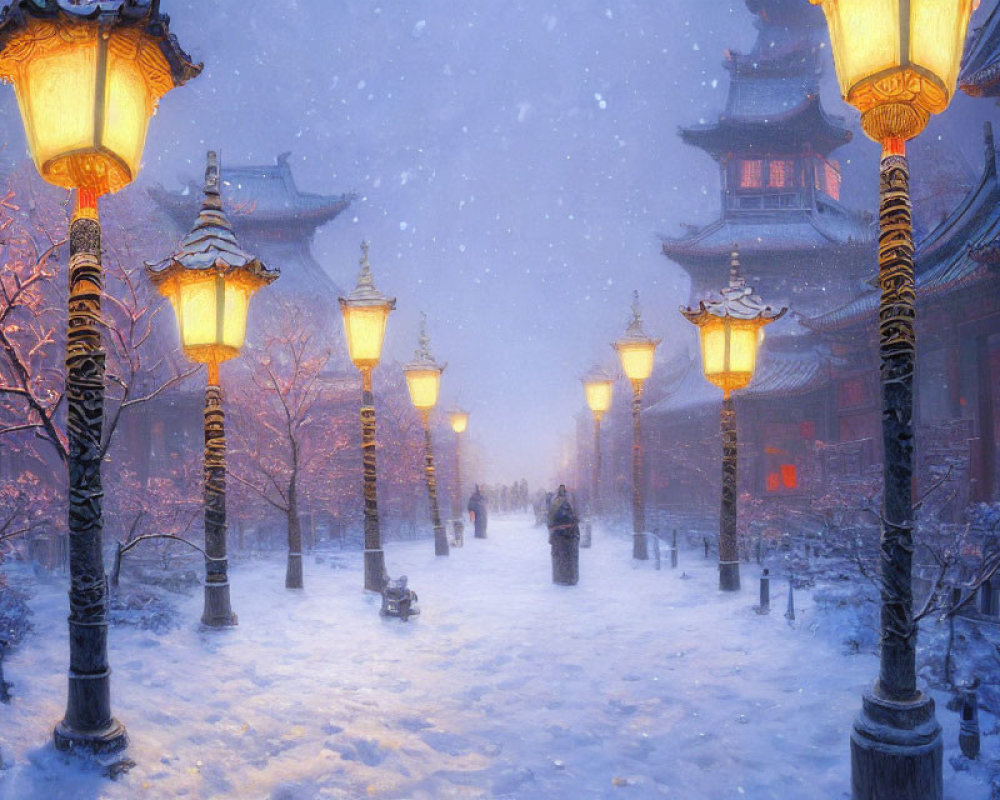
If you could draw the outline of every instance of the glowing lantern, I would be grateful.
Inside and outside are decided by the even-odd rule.
[[[369,244],[365,240],[362,245],[363,254],[361,263],[362,269],[357,285],[346,298],[340,297],[339,301],[343,317],[350,358],[358,370],[372,369],[380,363],[388,314],[395,309],[396,300],[380,293],[374,285],[369,262]]]
[[[449,413],[449,419],[452,429],[456,434],[460,434],[466,431],[467,428],[469,413],[461,410],[455,410]]]
[[[838,79],[845,100],[860,110],[863,129],[869,137],[882,144],[891,138],[911,139],[926,127],[930,115],[944,111],[953,95],[971,12],[978,6],[978,0],[810,0],[822,7],[827,19]]]
[[[222,210],[219,182],[219,169],[216,153],[209,152],[202,209],[194,227],[181,242],[176,253],[158,264],[147,264],[147,271],[160,293],[169,299],[176,315],[183,350],[190,359],[213,366],[237,356],[244,343],[249,304],[254,292],[278,278],[280,271],[270,269],[239,247],[230,222]]]
[[[731,272],[729,286],[721,291],[721,300],[702,301],[698,308],[682,308],[681,312],[690,321],[699,327],[703,369],[707,380],[722,389],[725,396],[748,385],[754,374],[758,347],[763,340],[763,327],[782,316],[788,309],[776,311],[762,304],[738,273],[738,252],[732,252]]]
[[[21,0],[5,10],[0,19],[0,77],[14,86],[31,155],[42,177],[57,186],[91,191],[99,195],[119,190],[134,180],[139,169],[149,120],[165,92],[199,74],[202,65],[193,65],[167,30],[168,19],[158,12],[158,0],[141,6],[133,0],[119,0],[79,10],[64,9],[54,0]]]
[[[624,373],[635,384],[642,384],[650,375],[653,369],[655,349],[661,340],[650,337],[643,331],[638,302],[638,291],[634,295],[633,308],[633,318],[630,322],[623,337],[615,341],[612,346],[618,353]]]
[[[613,377],[600,367],[595,365],[582,379],[587,404],[597,421],[609,410],[612,401]]]
[[[438,365],[429,351],[429,339],[426,333],[426,317],[422,321],[418,349],[415,354],[414,360],[403,367],[404,373],[412,403],[421,413],[428,414],[434,408],[437,403],[439,392],[441,375],[446,365]]]

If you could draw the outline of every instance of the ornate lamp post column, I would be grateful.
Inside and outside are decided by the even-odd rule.
[[[638,291],[635,291],[632,309],[633,316],[623,337],[611,344],[618,353],[625,374],[631,382],[633,390],[632,407],[633,429],[632,466],[633,557],[644,561],[648,558],[647,545],[645,537],[645,512],[642,494],[642,471],[643,457],[641,431],[642,387],[653,368],[655,349],[661,340],[649,337],[642,328],[638,298]]]
[[[602,416],[610,409],[612,397],[614,379],[609,373],[596,364],[582,379],[586,400],[594,418],[593,456],[590,512],[593,517],[600,516],[602,509],[600,491],[601,457],[601,442],[600,437]]]
[[[464,525],[462,518],[462,496],[461,449],[461,438],[467,427],[469,414],[465,411],[457,409],[448,413],[449,420],[453,431],[456,435],[455,444],[455,473],[452,508],[455,539],[457,543],[461,544]]]
[[[182,348],[190,360],[206,364],[208,374],[204,415],[204,494],[206,573],[202,624],[214,628],[233,626],[237,621],[230,604],[226,538],[226,481],[224,415],[219,377],[219,364],[238,355],[244,343],[250,300],[257,290],[277,279],[279,274],[240,248],[230,221],[222,209],[219,163],[215,152],[209,151],[207,161],[202,208],[193,228],[181,241],[174,253],[162,261],[145,265],[150,280],[171,303],[179,328]]]
[[[844,99],[860,111],[863,131],[882,147],[879,190],[879,283],[882,291],[879,318],[884,464],[881,545],[881,638],[879,679],[865,697],[852,734],[852,791],[856,800],[866,800],[891,796],[903,800],[941,798],[943,791],[941,731],[934,714],[933,700],[917,689],[915,657],[917,626],[912,619],[913,475],[913,373],[915,358],[913,241],[906,142],[923,131],[931,114],[943,112],[954,93],[968,22],[978,0],[901,0],[874,4],[864,0],[811,0],[822,7],[828,23],[837,76]]]
[[[376,448],[376,421],[372,379],[372,371],[380,362],[388,314],[395,308],[396,299],[385,296],[376,289],[371,273],[369,259],[369,244],[365,240],[362,244],[361,272],[357,285],[346,298],[339,298],[350,357],[362,377],[361,428],[362,434],[364,518],[364,588],[368,591],[381,592],[385,581],[384,553],[381,545],[377,499]]]
[[[781,317],[788,310],[784,308],[777,311],[763,305],[739,274],[738,253],[735,248],[732,254],[729,286],[721,291],[721,298],[701,301],[698,308],[681,308],[681,313],[699,328],[703,368],[706,379],[723,390],[721,421],[722,447],[722,492],[719,535],[719,589],[726,591],[740,590],[740,579],[737,537],[738,455],[735,409],[730,392],[746,387],[752,379],[756,366],[757,350],[762,339],[764,326]]]
[[[413,360],[403,368],[411,400],[421,414],[425,437],[425,471],[430,509],[434,531],[435,551],[436,556],[449,556],[449,547],[446,534],[440,518],[437,495],[437,486],[433,456],[430,422],[430,414],[437,402],[439,391],[441,374],[447,365],[438,365],[429,351],[429,339],[426,333],[426,315],[422,320],[418,349]]]
[[[104,569],[101,464],[105,357],[101,346],[99,326],[103,279],[98,198],[130,184],[139,169],[149,119],[163,94],[199,74],[202,66],[193,64],[168,31],[169,19],[158,11],[159,2],[141,6],[133,0],[121,0],[72,12],[52,0],[17,0],[0,11],[0,79],[13,83],[31,155],[43,179],[58,186],[76,190],[76,203],[70,229],[69,304],[66,355],[66,382],[69,491],[70,611],[70,666],[66,717],[55,728],[54,738],[57,749],[112,753],[127,746],[125,727],[112,716],[110,705],[110,670],[107,657],[106,582]]]

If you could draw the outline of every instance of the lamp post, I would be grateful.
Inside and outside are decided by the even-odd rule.
[[[377,499],[376,448],[376,421],[371,371],[380,363],[388,314],[395,308],[396,300],[380,293],[374,285],[369,262],[369,244],[365,240],[362,245],[361,271],[357,285],[346,298],[339,298],[344,324],[350,358],[362,376],[361,428],[362,436],[364,514],[364,589],[381,593],[385,580],[384,552],[381,545]]]
[[[601,464],[601,446],[600,437],[602,416],[610,409],[613,390],[613,378],[609,373],[596,364],[582,379],[587,404],[593,415],[594,427],[591,502],[591,512],[593,516],[599,516],[601,512],[600,482]]]
[[[719,534],[719,589],[726,591],[740,590],[739,558],[737,540],[737,476],[738,457],[735,409],[730,392],[747,387],[755,371],[758,348],[763,339],[763,327],[784,315],[787,309],[774,310],[763,304],[739,274],[738,250],[732,251],[729,285],[720,292],[721,299],[702,300],[697,308],[681,308],[681,313],[699,328],[703,369],[706,379],[723,390],[721,421],[722,447],[722,492]]]
[[[231,609],[226,542],[226,476],[223,398],[219,380],[219,364],[238,355],[244,343],[250,301],[255,292],[278,278],[280,271],[270,269],[239,246],[230,221],[222,209],[219,162],[215,151],[209,151],[207,160],[202,208],[192,230],[183,238],[174,253],[162,261],[145,265],[150,280],[171,303],[179,329],[182,348],[189,359],[206,365],[208,371],[204,413],[204,515],[206,570],[202,624],[214,628],[233,626],[237,620]]]
[[[69,497],[70,604],[69,625],[70,660],[66,714],[53,733],[56,748],[101,753],[121,751],[127,744],[126,728],[112,716],[110,705],[110,671],[107,655],[107,590],[102,554],[103,515],[100,448],[102,436],[105,360],[98,330],[103,279],[98,198],[130,184],[139,169],[149,119],[162,95],[201,73],[168,32],[169,19],[158,11],[158,0],[142,7],[134,0],[119,0],[75,12],[62,7],[54,0],[17,0],[0,11],[0,79],[13,83],[31,155],[44,180],[77,193],[70,231],[69,289],[66,378]]]
[[[464,525],[462,519],[462,513],[461,500],[463,495],[462,490],[461,455],[461,438],[467,428],[469,413],[463,410],[455,409],[448,414],[450,424],[456,436],[455,443],[455,472],[453,498],[453,523],[456,543],[461,544]]]
[[[447,365],[438,365],[429,351],[429,339],[426,332],[426,315],[422,318],[418,349],[414,359],[403,368],[412,403],[421,414],[425,437],[425,472],[432,523],[434,531],[435,556],[449,556],[449,547],[445,531],[440,519],[430,425],[430,414],[437,402],[439,391],[441,374]]]
[[[943,794],[941,729],[935,717],[933,700],[917,689],[915,653],[917,626],[912,617],[913,496],[913,396],[915,293],[909,175],[905,142],[921,133],[931,114],[943,112],[953,95],[970,16],[979,0],[811,0],[821,5],[827,19],[838,80],[845,100],[860,110],[862,130],[882,147],[879,182],[879,321],[883,456],[883,508],[881,516],[881,639],[879,679],[865,696],[851,736],[853,796],[858,800],[892,796],[901,800],[940,798]]]
[[[643,331],[638,300],[638,291],[635,291],[632,306],[633,318],[630,322],[623,337],[611,344],[618,353],[624,373],[631,382],[633,390],[632,407],[633,429],[632,462],[633,558],[644,560],[648,559],[647,544],[645,538],[645,516],[642,493],[642,464],[643,458],[641,432],[642,383],[650,376],[653,367],[655,350],[660,341],[650,337]]]

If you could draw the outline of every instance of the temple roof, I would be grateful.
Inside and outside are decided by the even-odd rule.
[[[238,227],[264,227],[276,225],[299,225],[312,230],[333,219],[350,205],[356,195],[319,195],[301,192],[297,189],[288,160],[291,153],[282,153],[276,160],[275,165],[243,167],[225,167],[222,171],[222,182],[225,187],[225,207],[236,221]],[[183,191],[171,191],[157,185],[148,190],[154,201],[164,209],[179,226],[186,227],[197,212],[199,189],[197,182],[189,181]]]
[[[727,107],[734,112],[721,114],[717,123],[680,128],[681,138],[687,143],[701,148],[717,160],[729,153],[753,152],[761,154],[799,152],[808,144],[815,153],[825,156],[851,140],[852,133],[840,125],[840,119],[827,115],[822,108],[818,95],[811,94],[803,97],[798,91],[798,79],[769,78],[761,81],[747,81],[739,87],[733,87]]]
[[[985,167],[978,184],[946,219],[917,245],[915,260],[917,298],[919,302],[969,286],[992,276],[989,254],[1000,239],[1000,181],[998,177],[997,155],[991,124],[986,122]],[[810,319],[803,319],[801,324],[814,331],[831,332],[874,323],[880,299],[879,290],[865,294],[830,312]]]
[[[828,248],[832,245],[869,245],[874,237],[874,231],[861,215],[853,213],[831,201],[824,201],[822,213],[806,211],[797,213],[780,210],[771,213],[757,212],[753,214],[735,213],[693,231],[686,236],[677,238],[661,237],[663,254],[671,258],[688,256],[709,257],[724,257],[730,253],[733,242],[738,242],[742,254],[751,256],[778,253],[790,253]]]
[[[973,32],[971,41],[967,47],[959,79],[959,87],[969,95],[977,97],[1000,97],[1000,4],[997,4],[984,24]]]

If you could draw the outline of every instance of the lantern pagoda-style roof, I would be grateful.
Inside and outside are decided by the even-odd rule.
[[[729,285],[721,291],[718,299],[709,298],[700,301],[697,308],[681,308],[681,313],[691,322],[697,325],[703,324],[706,317],[728,317],[735,320],[752,321],[760,320],[770,322],[778,319],[786,313],[787,309],[783,308],[776,310],[764,304],[739,273],[739,252],[734,248],[731,261]]]

